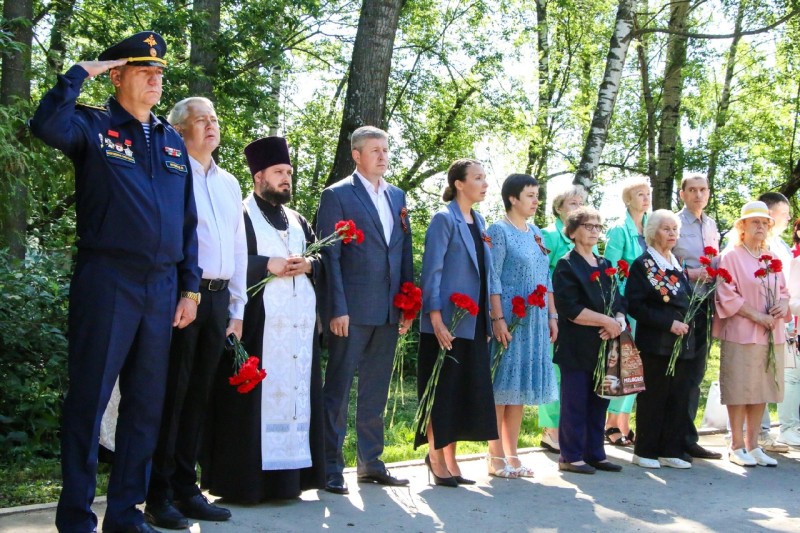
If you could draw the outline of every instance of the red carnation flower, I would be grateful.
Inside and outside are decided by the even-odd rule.
[[[711,264],[711,259],[708,257],[704,256],[700,256],[699,261],[700,264],[704,266],[710,266]]]
[[[757,278],[762,278],[766,276],[767,275],[767,271],[764,268],[760,268],[754,272],[754,276]]]
[[[772,260],[772,256],[768,254],[762,254],[764,255],[760,256],[759,260],[764,262],[768,262]]]
[[[715,257],[718,253],[718,251],[714,248],[710,246],[708,246],[704,248],[703,253],[710,258],[711,258]]]
[[[597,272],[593,272],[590,276],[590,281],[596,281],[599,279],[600,273],[599,271],[595,271]]]
[[[706,271],[709,277],[713,278],[714,277],[718,274],[718,271],[709,266],[707,268],[706,266]]]
[[[361,244],[364,240],[364,234],[362,230],[358,229],[357,229],[355,233],[356,233],[356,244]]]
[[[730,283],[732,282],[732,277],[730,273],[725,269],[721,268],[717,270],[717,273],[725,282]]]
[[[775,273],[782,272],[782,264],[781,260],[777,259],[772,259],[770,262],[769,266],[769,270]]]
[[[604,270],[605,274],[610,277],[616,274],[617,273],[617,269],[613,267],[610,267]]]
[[[535,290],[536,293],[540,295],[543,295],[547,293],[547,289],[544,285],[538,284]]]

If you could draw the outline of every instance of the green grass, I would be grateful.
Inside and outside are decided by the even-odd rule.
[[[5,507],[57,501],[60,490],[60,462],[56,459],[30,459],[0,466],[0,507]],[[397,379],[392,385],[386,413],[385,448],[383,458],[386,462],[393,462],[423,458],[427,452],[427,445],[413,450],[415,412],[417,407],[415,376],[406,375],[401,384]],[[537,406],[527,406],[525,410],[518,444],[520,448],[538,446],[541,431],[537,423]],[[707,373],[701,387],[700,407],[696,420],[698,428],[702,420],[708,391],[712,381],[717,380],[719,375],[719,344],[715,341],[708,359]],[[351,391],[347,434],[343,452],[347,466],[356,466],[356,436],[354,427],[357,378]],[[487,442],[461,442],[458,446],[458,454],[485,453],[487,448]],[[109,465],[101,464],[99,469],[97,495],[105,494],[108,478]],[[771,414],[775,418],[775,407],[771,405]]]

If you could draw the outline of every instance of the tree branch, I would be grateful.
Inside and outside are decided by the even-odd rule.
[[[672,30],[665,28],[645,28],[633,31],[631,36],[636,37],[649,33],[660,33],[680,36],[688,38],[703,39],[729,39],[738,36],[745,36],[754,35],[767,32],[779,26],[794,17],[800,14],[800,7],[769,25],[761,28],[743,31],[738,33],[724,34],[711,34],[687,32]]]

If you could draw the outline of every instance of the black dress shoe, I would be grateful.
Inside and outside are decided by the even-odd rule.
[[[103,527],[103,533],[161,533],[152,527],[146,522],[143,522],[138,524],[134,525],[125,526],[117,528],[110,528]]]
[[[560,471],[564,471],[583,474],[595,474],[596,468],[588,464],[579,465],[575,465],[571,463],[567,462],[559,462],[558,467]]]
[[[188,519],[176,509],[168,499],[156,502],[148,502],[145,507],[144,515],[147,522],[155,526],[168,529],[184,529],[188,528]]]
[[[209,521],[226,521],[231,517],[231,513],[228,509],[217,506],[211,503],[201,494],[197,494],[189,498],[174,501],[174,507],[186,517],[194,519]]]
[[[459,475],[460,476],[453,476],[453,477],[459,485],[472,485],[476,484],[476,481],[465,478]]]
[[[326,491],[331,493],[345,495],[350,494],[347,486],[342,475],[340,474],[332,474],[327,476],[325,488]]]
[[[723,454],[716,452],[712,451],[704,448],[696,443],[687,448],[687,452],[691,457],[703,459],[721,459]]]
[[[608,461],[587,461],[587,464],[598,470],[612,472],[619,472],[622,470],[622,466]]]
[[[388,471],[382,472],[371,472],[358,475],[358,482],[363,483],[375,483],[388,486],[405,486],[409,484],[409,480],[396,478],[390,475]]]

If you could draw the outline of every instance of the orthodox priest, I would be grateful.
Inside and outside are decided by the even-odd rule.
[[[224,498],[226,502],[256,503],[271,499],[297,498],[303,490],[324,487],[324,465],[322,403],[322,383],[317,336],[315,281],[321,274],[321,263],[318,257],[302,257],[306,247],[317,239],[310,225],[299,213],[284,206],[291,200],[292,168],[286,139],[278,137],[268,137],[251,142],[244,150],[254,182],[254,191],[244,201],[244,218],[248,251],[247,287],[251,287],[269,275],[275,276],[258,293],[251,292],[245,309],[242,342],[249,355],[259,357],[261,366],[267,373],[266,379],[248,393],[242,394],[227,382],[232,373],[231,359],[224,359],[216,375],[206,440],[206,455],[202,470],[203,485],[213,494]]]

